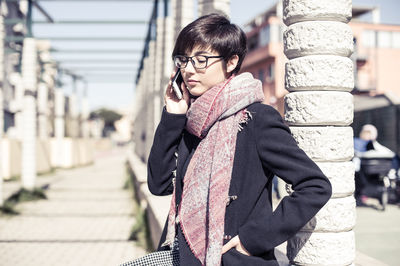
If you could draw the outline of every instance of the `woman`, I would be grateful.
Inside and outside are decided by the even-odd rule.
[[[246,53],[246,37],[242,30],[221,15],[211,14],[197,19],[182,30],[177,39],[173,53],[174,64],[181,72],[184,81],[181,86],[183,98],[179,100],[175,95],[170,82],[166,90],[165,105],[148,160],[148,185],[151,192],[157,196],[173,194],[168,220],[159,245],[159,250],[179,247],[180,265],[278,265],[274,255],[274,248],[291,237],[307,223],[331,197],[331,184],[320,170],[297,145],[277,111],[271,107],[261,103],[264,98],[261,83],[248,73],[237,75]],[[275,211],[272,210],[271,188],[274,174],[291,184],[294,192],[280,202]]]

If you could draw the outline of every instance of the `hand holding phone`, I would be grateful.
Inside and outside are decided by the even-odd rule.
[[[183,97],[181,89],[181,85],[183,81],[183,79],[181,74],[180,69],[178,69],[175,75],[172,80],[172,86],[175,94],[178,99],[181,100]]]
[[[181,73],[179,69],[176,69],[176,73],[174,73],[170,80],[166,91],[165,98],[165,103],[166,111],[170,113],[179,114],[185,114],[189,107],[189,93],[186,87],[182,87],[184,81]]]

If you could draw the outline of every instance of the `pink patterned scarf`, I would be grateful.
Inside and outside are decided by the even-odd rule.
[[[243,123],[247,121],[248,115],[245,108],[252,103],[263,101],[264,97],[260,81],[253,78],[249,72],[232,77],[225,82],[210,89],[192,103],[187,113],[187,130],[192,134],[202,138],[188,166],[184,179],[184,185],[181,202],[178,212],[178,217],[182,231],[192,252],[200,261],[203,265],[220,265],[224,231],[224,221],[236,145],[237,133]],[[168,230],[166,243],[171,244],[176,233],[174,224],[176,215],[175,202],[175,187],[168,220]]]

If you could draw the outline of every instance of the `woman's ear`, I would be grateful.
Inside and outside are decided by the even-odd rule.
[[[227,73],[231,73],[236,67],[238,63],[239,59],[238,55],[233,55],[227,62],[226,67],[227,65],[226,70],[227,68]]]

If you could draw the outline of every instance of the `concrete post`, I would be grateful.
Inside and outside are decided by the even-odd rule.
[[[355,258],[355,242],[353,229],[355,225],[354,172],[353,165],[350,160],[353,156],[353,132],[350,125],[353,119],[353,101],[350,92],[354,87],[353,74],[353,65],[350,57],[353,47],[353,37],[350,28],[347,24],[351,18],[352,11],[351,0],[283,0],[283,20],[288,27],[284,33],[284,51],[289,60],[286,66],[285,83],[286,89],[290,92],[285,98],[285,119],[290,126],[293,135],[299,145],[319,166],[332,183],[333,191],[332,197],[326,205],[297,235],[288,241],[287,254],[291,263],[297,265],[349,265],[353,263]]]
[[[37,97],[38,105],[38,135],[40,139],[47,139],[49,136],[49,117],[50,113],[49,106],[49,95],[54,87],[54,78],[56,71],[52,62],[50,51],[51,47],[50,41],[46,40],[37,41],[37,46],[39,57],[40,62],[42,66],[41,73],[41,81],[38,86],[38,93]]]
[[[144,98],[145,92],[143,84],[144,82],[144,71],[142,68],[141,72],[140,77],[136,86],[135,91],[136,91],[135,96],[135,108],[133,116],[134,118],[134,129],[135,151],[137,155],[144,159],[144,148],[145,146],[143,142],[143,137],[145,130],[145,125],[143,117],[145,117],[145,103]]]
[[[63,150],[62,143],[63,145],[63,140],[65,136],[65,99],[64,92],[62,88],[56,88],[54,92],[54,128],[55,146],[55,150],[54,152],[56,156],[54,158],[54,166],[58,167],[62,165],[62,157],[61,155]]]
[[[164,97],[165,89],[166,85],[167,85],[174,67],[172,59],[172,53],[175,39],[174,38],[174,30],[173,17],[169,16],[165,18],[164,25],[164,48],[163,46],[164,52],[163,54],[164,56],[162,71],[163,71],[162,77],[163,75],[162,85],[164,85],[162,93],[162,97]]]
[[[154,82],[155,78],[154,74],[155,48],[155,41],[153,40],[149,42],[149,50],[148,57],[145,61],[145,68],[144,66],[146,83],[145,85],[146,93],[146,97],[145,101],[150,104],[146,105],[146,129],[145,150],[145,157],[147,158],[149,154],[151,147],[155,128],[154,125],[154,90],[155,92],[154,86]]]
[[[229,17],[230,15],[230,0],[199,0],[198,3],[198,12],[199,16],[208,15],[206,14],[214,13],[218,13],[223,14]]]
[[[82,110],[81,115],[82,113],[81,130],[81,134],[82,138],[89,138],[89,122],[88,122],[90,115],[89,101],[88,100],[87,93],[88,87],[87,89],[87,84],[85,84],[82,100]]]
[[[57,73],[56,64],[52,63],[48,63],[50,64],[46,64],[46,66],[47,70],[43,76],[43,80],[46,82],[48,90],[48,94],[47,105],[48,106],[47,111],[48,126],[47,135],[50,136],[54,136],[54,118],[55,120],[54,111],[54,97],[56,82],[56,77]]]
[[[2,142],[4,126],[3,105],[3,82],[5,77],[4,72],[5,72],[4,65],[4,45],[5,31],[3,14],[0,9],[0,162],[3,162],[2,161],[3,152],[2,147]],[[0,207],[3,206],[3,183],[2,168],[2,164],[0,163]]]
[[[154,123],[153,128],[155,129],[160,121],[161,115],[161,102],[162,104],[160,91],[163,91],[164,89],[162,85],[162,78],[163,70],[162,70],[164,58],[164,48],[165,44],[164,39],[164,17],[158,17],[156,21],[157,29],[155,46],[154,71],[154,93],[153,98],[154,104],[154,108],[153,112],[154,116],[153,121]]]
[[[55,106],[55,134],[54,134],[56,139],[63,139],[65,136],[65,117],[64,119],[65,113],[65,101],[64,92],[62,88],[56,88],[55,91],[55,98],[54,102]]]
[[[172,8],[174,16],[175,28],[174,41],[177,37],[180,31],[188,24],[193,21],[194,17],[193,11],[194,7],[193,4],[193,0],[172,0],[171,3]]]
[[[166,88],[170,78],[171,74],[175,67],[172,60],[172,53],[174,45],[174,29],[173,20],[172,16],[167,16],[164,20],[164,33],[163,44],[164,42],[163,49],[163,57],[162,64],[161,83],[160,98],[162,99],[160,103],[162,108],[164,105],[164,97]]]
[[[46,83],[40,82],[38,86],[38,92],[37,96],[38,104],[38,137],[43,140],[48,138],[48,87]]]
[[[21,73],[17,72],[12,72],[8,77],[8,81],[14,86],[15,90],[15,95],[14,100],[16,103],[16,110],[14,116],[14,120],[16,132],[16,138],[20,141],[22,141],[23,131],[23,123],[22,112],[23,108],[24,90],[24,86],[22,78]]]
[[[22,77],[25,90],[23,104],[23,128],[22,151],[22,172],[21,176],[22,182],[22,187],[31,191],[35,186],[36,176],[36,99],[37,75],[37,52],[35,39],[31,38],[25,38],[23,46],[22,67]]]
[[[71,77],[73,78],[73,90],[70,96],[69,97],[69,116],[70,120],[68,126],[72,128],[67,129],[69,130],[69,137],[76,138],[80,137],[79,136],[79,112],[78,103],[77,84],[77,80],[75,77]]]

